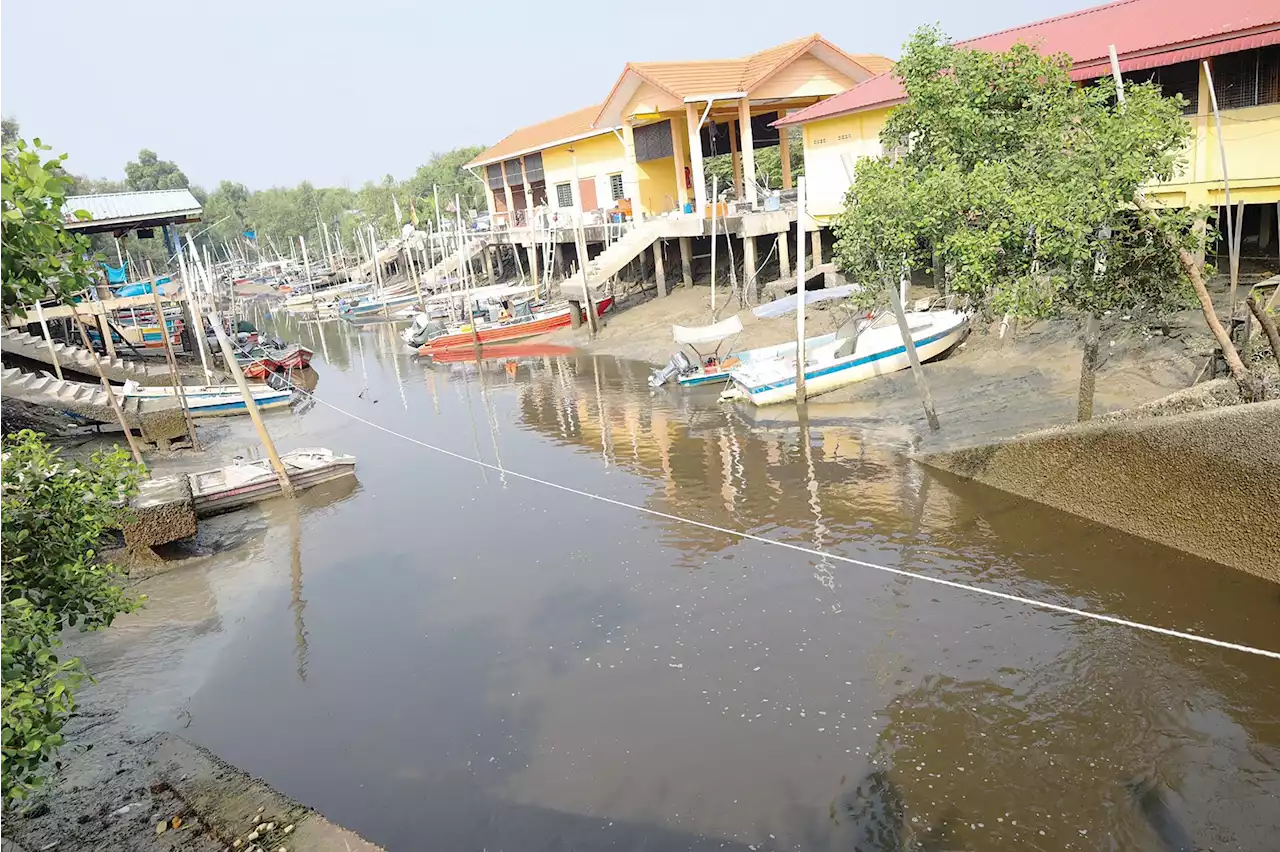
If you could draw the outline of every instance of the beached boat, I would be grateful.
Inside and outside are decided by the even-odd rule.
[[[412,345],[414,340],[426,338],[418,348],[419,355],[429,355],[449,349],[496,343],[507,343],[546,334],[572,325],[572,306],[568,304],[554,305],[541,308],[530,308],[526,303],[518,306],[512,319],[478,323],[473,331],[471,324],[448,326],[428,318],[420,324],[419,319],[428,316],[422,313],[411,327],[405,331],[404,339]],[[606,297],[595,304],[597,316],[602,316],[612,305],[613,297]],[[585,310],[581,315],[585,322]]]
[[[280,483],[268,460],[235,463],[228,466],[196,473],[188,474],[196,513],[203,516],[231,510],[279,495]],[[325,448],[307,448],[286,453],[280,456],[294,489],[299,490],[344,477],[354,476],[356,459],[352,455],[337,454]]]
[[[807,396],[815,396],[859,381],[908,368],[909,362],[905,344],[892,313],[885,312],[875,316],[854,320],[823,342],[806,341],[805,383]],[[744,365],[729,372],[733,384],[722,393],[721,400],[745,399],[756,405],[769,405],[795,399],[796,366],[794,348],[790,355]],[[940,356],[962,341],[969,328],[969,319],[965,313],[953,310],[909,311],[905,317],[921,363]]]
[[[185,386],[183,390],[192,417],[206,417],[231,415],[247,413],[247,407],[244,402],[243,396],[236,385],[218,385],[214,386]],[[264,386],[251,388],[251,394],[260,411],[290,406],[293,395],[291,389],[280,390]],[[133,379],[124,384],[123,397],[128,398],[177,398],[177,391],[171,386],[140,387]]]

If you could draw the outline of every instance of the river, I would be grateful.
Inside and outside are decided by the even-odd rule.
[[[921,467],[905,456],[911,432],[890,423],[796,418],[794,408],[756,421],[705,393],[649,392],[643,364],[553,352],[474,364],[421,363],[386,327],[290,323],[281,332],[315,348],[317,403],[266,416],[280,449],[321,445],[358,456],[358,485],[333,486],[206,522],[180,567],[142,583],[150,605],[106,632],[73,643],[132,726],[175,731],[388,849],[957,849],[1273,849],[1280,804],[1280,665],[1274,661],[1044,610],[753,541],[675,520],[681,518],[976,586],[1270,649],[1280,648],[1280,590],[1273,584]],[[201,426],[212,455],[257,454],[248,423],[235,418]],[[545,487],[509,470],[673,516],[663,517]],[[494,465],[483,468],[375,428],[330,406],[426,444]]]

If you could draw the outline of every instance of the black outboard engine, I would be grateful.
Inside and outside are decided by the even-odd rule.
[[[662,386],[675,377],[694,370],[694,365],[683,351],[678,351],[670,357],[667,366],[653,372],[649,379],[650,387],[655,389]]]

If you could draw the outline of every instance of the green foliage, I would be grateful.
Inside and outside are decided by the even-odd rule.
[[[191,186],[189,180],[173,161],[159,160],[155,152],[144,148],[139,151],[138,160],[127,163],[125,167],[126,178],[125,183],[127,189],[131,191],[147,191],[184,188]]]
[[[74,690],[85,674],[78,660],[59,660],[60,631],[73,625],[88,630],[109,626],[118,614],[136,609],[143,602],[128,595],[115,568],[99,561],[96,549],[105,531],[118,528],[143,470],[123,450],[96,453],[86,464],[67,462],[36,433],[27,430],[4,438],[0,517],[3,619],[0,625],[3,649],[2,774],[4,802],[23,797],[42,783],[48,761],[63,742],[61,728],[75,707]]]
[[[464,168],[464,164],[472,160],[484,150],[484,146],[464,146],[444,152],[433,152],[430,158],[403,186],[403,190],[398,196],[404,218],[409,216],[408,198],[412,196],[423,229],[428,217],[435,219],[435,210],[432,187],[438,185],[442,217],[447,215],[448,206],[453,203],[455,194],[459,197],[464,216],[471,210],[483,211],[487,209],[486,195],[481,179]],[[386,201],[386,216],[391,218],[390,197]]]
[[[904,268],[929,268],[936,250],[945,270],[947,289],[969,297],[981,310],[1042,318],[1067,305],[1094,314],[1110,309],[1166,309],[1188,303],[1190,288],[1178,264],[1176,246],[1193,247],[1200,233],[1190,224],[1202,211],[1162,211],[1158,218],[1136,216],[1132,199],[1145,185],[1174,176],[1191,130],[1181,115],[1180,99],[1164,99],[1154,85],[1126,86],[1127,104],[1118,105],[1110,78],[1084,88],[1071,82],[1067,56],[1043,56],[1022,43],[1000,53],[956,49],[935,29],[923,28],[913,36],[895,70],[908,92],[908,101],[890,114],[880,138],[888,157],[859,160],[844,210],[835,223],[837,261],[850,276],[867,286],[858,298],[865,306],[881,302],[884,288],[896,284]]]
[[[16,143],[20,137],[20,126],[18,120],[14,117],[8,116],[0,120],[0,141],[5,145],[11,145]]]
[[[89,241],[82,236],[68,232],[64,226],[62,209],[72,180],[62,168],[66,154],[45,160],[39,152],[50,150],[36,139],[31,146],[19,138],[13,145],[5,144],[0,162],[2,170],[2,227],[3,309],[21,314],[21,306],[30,304],[51,294],[64,300],[91,285],[94,262]],[[77,217],[85,217],[84,211],[77,211]]]
[[[781,150],[780,145],[756,150],[754,156],[757,179],[758,184],[768,190],[782,189]],[[718,177],[718,186],[721,192],[733,186],[732,154],[721,154],[713,157],[704,158],[704,172],[708,198],[711,194],[713,176]],[[804,174],[802,129],[798,127],[783,129],[789,133],[791,169],[793,179]]]

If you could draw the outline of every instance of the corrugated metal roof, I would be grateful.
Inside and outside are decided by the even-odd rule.
[[[181,219],[202,212],[201,206],[189,189],[176,189],[73,196],[67,198],[62,209],[64,220],[70,225],[159,218],[170,216]],[[86,220],[76,218],[75,211],[87,211],[91,217]]]
[[[1018,42],[1034,45],[1043,53],[1067,53],[1073,60],[1072,78],[1082,81],[1109,73],[1108,45],[1115,44],[1122,69],[1148,67],[1189,58],[1184,49],[1196,45],[1195,59],[1242,49],[1233,38],[1250,34],[1252,46],[1280,43],[1280,4],[1273,0],[1122,0],[956,43],[961,48],[1002,52]],[[900,82],[887,73],[777,122],[784,126],[894,104],[906,98]]]

